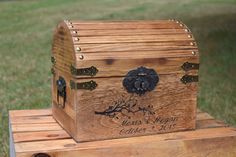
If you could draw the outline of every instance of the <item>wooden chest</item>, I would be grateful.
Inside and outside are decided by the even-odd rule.
[[[196,120],[197,89],[199,62],[199,55],[196,43],[190,31],[183,23],[173,20],[162,20],[158,21],[148,21],[100,22],[96,21],[92,22],[82,21],[63,21],[57,27],[54,33],[52,48],[52,55],[51,59],[52,63],[52,108],[53,116],[68,133],[78,142],[146,135],[152,134],[194,129]]]

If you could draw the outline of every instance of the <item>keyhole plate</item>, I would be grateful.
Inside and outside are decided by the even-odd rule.
[[[57,101],[60,107],[64,108],[65,107],[66,97],[66,82],[64,78],[60,76],[58,77],[60,78],[56,81],[57,89]],[[59,99],[60,96],[61,98],[62,96],[63,100],[62,104],[60,104]]]
[[[123,81],[123,85],[127,91],[127,92],[131,93],[135,93],[139,95],[143,95],[144,94],[148,91],[150,91],[154,90],[156,86],[159,81],[159,77],[155,70],[154,69],[150,69],[145,67],[140,67],[134,70],[129,71],[125,77]]]

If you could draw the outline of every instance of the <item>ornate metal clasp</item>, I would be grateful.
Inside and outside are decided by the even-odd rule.
[[[51,61],[54,66],[56,64],[56,60],[55,57],[51,56]]]
[[[199,69],[199,64],[197,63],[192,63],[186,62],[180,67],[184,70],[187,71],[197,69]]]
[[[75,89],[75,90],[79,89],[92,90],[96,89],[97,85],[98,84],[94,81],[93,80],[86,82],[77,83],[71,80],[70,83],[70,85],[71,89]]]
[[[56,81],[57,89],[57,101],[59,106],[63,108],[65,107],[66,97],[66,82],[64,78],[60,76],[59,75],[59,79]],[[63,98],[63,102],[61,105],[59,102],[59,97],[62,97]]]
[[[186,84],[189,83],[194,82],[198,82],[198,76],[192,75],[184,75],[181,79],[182,83]]]
[[[154,69],[149,69],[145,67],[140,67],[134,70],[129,71],[123,81],[123,85],[129,93],[135,93],[140,95],[144,94],[148,91],[152,91],[156,86],[159,81],[159,79],[158,75]]]
[[[95,76],[97,74],[98,70],[96,67],[92,66],[88,68],[86,68],[76,69],[72,64],[71,67],[71,73],[72,75],[81,76],[85,75],[86,76]]]

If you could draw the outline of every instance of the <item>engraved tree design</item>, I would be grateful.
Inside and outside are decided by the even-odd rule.
[[[113,102],[108,108],[103,111],[95,111],[95,114],[103,115],[112,118],[116,117],[118,113],[120,113],[125,116],[129,117],[125,112],[134,114],[138,112],[142,112],[144,116],[147,115],[153,115],[156,113],[153,110],[153,106],[149,105],[147,107],[143,107],[137,106],[137,100],[130,98],[127,100],[121,99]]]

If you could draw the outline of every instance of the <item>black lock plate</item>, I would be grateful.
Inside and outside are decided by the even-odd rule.
[[[153,69],[149,69],[145,67],[140,67],[134,70],[129,71],[123,81],[123,85],[129,93],[135,93],[141,95],[145,94],[147,91],[151,91],[155,89],[156,86],[159,81],[159,77],[155,70]]]
[[[58,105],[63,108],[65,107],[66,97],[66,82],[64,78],[60,76],[59,75],[59,79],[56,81],[57,89],[57,97]],[[60,97],[64,98],[63,99],[63,103],[61,104],[60,105],[59,98]]]

